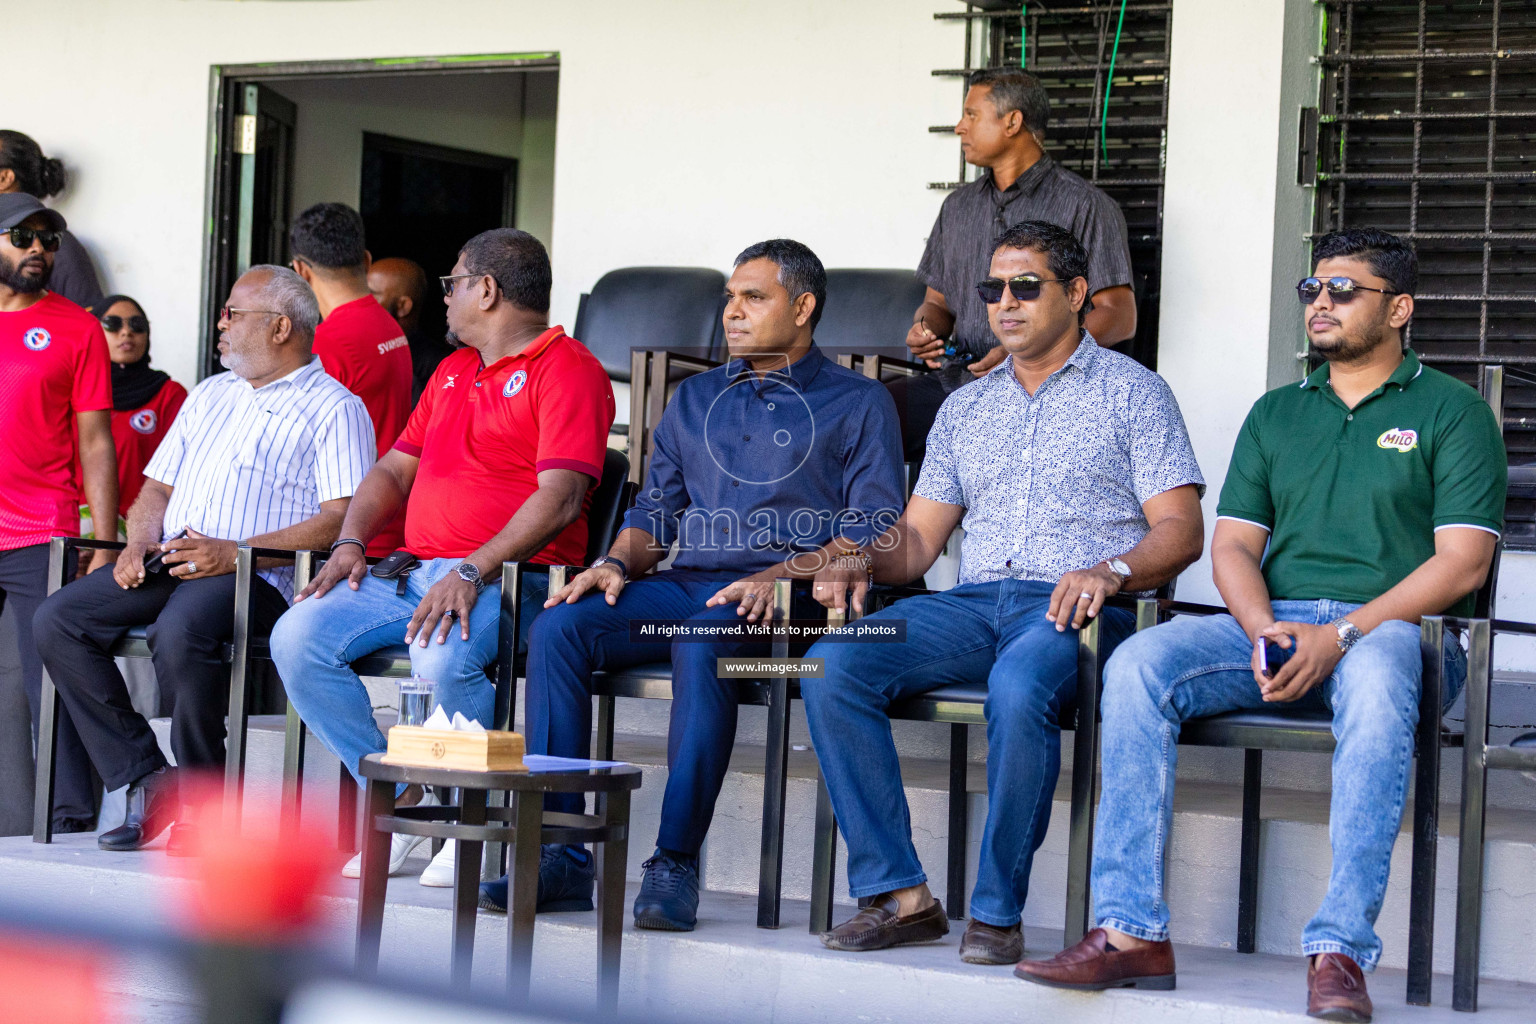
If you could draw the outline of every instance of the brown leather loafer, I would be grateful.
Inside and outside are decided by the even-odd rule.
[[[926,909],[904,917],[898,916],[898,902],[891,894],[879,896],[870,906],[860,910],[854,917],[820,936],[822,942],[828,949],[858,952],[877,950],[897,945],[935,941],[948,933],[948,919],[940,903],[936,900]]]
[[[1368,995],[1362,970],[1352,958],[1340,953],[1324,953],[1313,958],[1308,969],[1308,1015],[1315,1018],[1349,1024],[1366,1024],[1372,1020],[1373,1007]]]
[[[1158,990],[1173,990],[1176,986],[1175,960],[1171,942],[1166,941],[1132,950],[1121,951],[1108,949],[1108,935],[1103,929],[1094,928],[1077,944],[1044,961],[1022,960],[1013,971],[1021,979],[1050,987],[1087,991],[1097,991],[1118,987]]]
[[[968,925],[961,942],[960,958],[967,963],[990,965],[1016,964],[1023,956],[1024,948],[1021,925],[1015,925],[1010,928],[1000,928],[973,919]]]

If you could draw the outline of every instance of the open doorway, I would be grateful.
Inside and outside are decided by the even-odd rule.
[[[287,225],[293,214],[323,200],[347,203],[363,215],[369,250],[375,258],[404,257],[420,264],[430,281],[450,271],[462,243],[478,231],[501,226],[518,226],[549,244],[552,207],[558,56],[546,53],[475,58],[431,58],[215,67],[215,101],[211,115],[209,235],[205,258],[201,368],[204,374],[217,372],[215,312],[235,278],[253,263],[287,263]],[[439,304],[428,297],[422,329],[440,336],[444,328]]]

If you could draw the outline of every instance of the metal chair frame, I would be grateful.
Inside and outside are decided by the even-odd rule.
[[[1536,637],[1536,624],[1474,618],[1470,620],[1447,620],[1467,629],[1470,641],[1466,699],[1466,727],[1463,749],[1464,777],[1461,803],[1454,955],[1453,1008],[1458,1011],[1476,1012],[1478,999],[1487,800],[1487,771],[1498,770],[1536,771],[1536,748],[1489,743],[1493,639],[1500,634]]]
[[[738,685],[738,705],[766,707],[768,714],[765,760],[757,925],[761,928],[779,928],[780,915],[789,746],[789,703],[799,698],[799,681],[781,677],[768,680],[742,680]],[[611,760],[613,755],[617,698],[673,699],[671,663],[659,662],[612,673],[596,672],[590,682],[597,710],[593,757],[597,760]],[[794,587],[805,582],[782,578],[775,581],[773,596],[774,622],[788,622]],[[789,657],[788,630],[775,630],[770,657]],[[551,568],[551,590],[563,585],[568,567]],[[829,625],[842,622],[829,614]]]
[[[249,597],[257,558],[293,559],[295,566],[295,587],[303,587],[311,577],[314,553],[240,546],[236,558],[236,604],[232,639],[225,647],[225,657],[231,667],[228,709],[228,729],[225,774],[226,808],[238,814],[245,762],[248,716],[246,705],[250,664],[257,660],[271,660],[266,638],[253,636],[249,624]],[[34,796],[34,842],[47,844],[52,842],[52,806],[55,782],[57,732],[61,703],[56,689],[45,669],[41,688]],[[124,543],[58,536],[50,542],[48,589],[50,595],[71,581],[64,578],[70,549],[122,550]],[[134,629],[109,652],[115,657],[146,658],[151,654],[142,629]]]

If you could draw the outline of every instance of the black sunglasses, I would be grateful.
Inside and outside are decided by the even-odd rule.
[[[102,325],[107,333],[116,333],[124,329],[125,324],[128,330],[137,333],[147,333],[149,326],[149,322],[146,317],[139,315],[125,317],[114,315],[106,315],[101,318]]]
[[[20,226],[8,228],[10,243],[18,249],[25,250],[30,248],[35,240],[40,241],[45,252],[56,252],[60,248],[62,233],[58,231],[45,229],[33,229]]]
[[[1044,279],[1032,274],[1024,274],[1006,280],[990,277],[976,284],[976,292],[983,302],[990,305],[999,303],[1005,290],[1009,291],[1017,301],[1029,301],[1039,298],[1044,283],[1069,283],[1058,279]]]
[[[1324,289],[1328,291],[1331,301],[1337,304],[1346,304],[1352,301],[1358,292],[1370,292],[1387,295],[1396,295],[1401,293],[1393,290],[1374,288],[1362,285],[1347,277],[1331,277],[1324,279],[1309,277],[1300,281],[1297,286],[1297,293],[1300,300],[1306,306],[1315,301]]]

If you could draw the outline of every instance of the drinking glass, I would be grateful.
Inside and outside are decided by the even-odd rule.
[[[407,726],[423,726],[433,710],[436,682],[415,676],[409,679],[404,679],[399,682],[399,715],[397,724]]]

